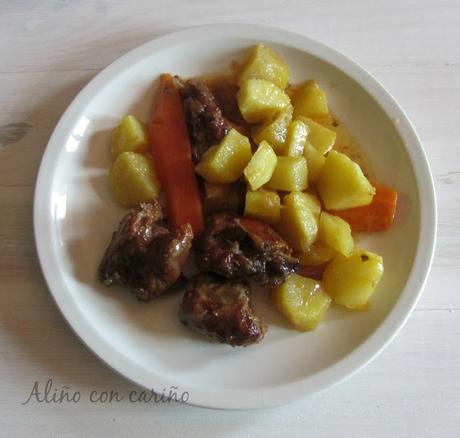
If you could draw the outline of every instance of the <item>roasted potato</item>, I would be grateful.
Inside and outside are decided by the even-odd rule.
[[[319,266],[323,265],[331,260],[335,254],[336,250],[330,247],[327,243],[317,240],[304,252],[298,253],[296,255],[299,259],[301,265],[309,267],[312,266]]]
[[[335,143],[336,139],[336,132],[332,130],[327,128],[320,124],[307,117],[299,117],[299,120],[308,126],[309,131],[308,136],[308,141],[319,153],[323,155],[330,151],[333,147]]]
[[[349,256],[345,256],[339,253],[336,254],[325,270],[323,277],[323,286],[326,292],[333,298],[336,303],[351,309],[365,309],[369,300],[381,278],[384,270],[382,257],[374,253],[361,249],[355,249]]]
[[[319,200],[315,196],[301,192],[292,192],[284,197],[278,229],[282,237],[284,237],[293,249],[300,252],[307,252],[309,248],[316,239],[318,230],[318,225],[321,208]]]
[[[294,325],[297,330],[303,331],[307,331],[315,329],[324,317],[329,307],[332,300],[324,291],[320,282],[312,279],[295,274],[291,274],[282,285],[275,288],[272,292],[272,299],[274,303],[284,316]]]
[[[259,44],[252,50],[238,77],[238,82],[240,86],[246,79],[262,79],[273,83],[283,90],[286,86],[289,78],[289,69],[287,64],[273,51],[269,48],[261,44]]]
[[[354,162],[347,156],[341,153],[332,150],[327,156],[326,160],[320,174],[318,182],[318,191],[323,202],[328,210],[339,210],[353,207],[357,207],[370,204],[375,193],[375,189],[366,178],[358,164]]]
[[[271,178],[266,185],[267,188],[286,191],[300,191],[305,190],[308,186],[308,171],[306,159],[303,157],[290,157],[278,156],[277,163]]]
[[[260,189],[256,191],[247,191],[246,195],[244,215],[253,218],[257,219],[272,225],[278,224],[280,217],[280,211],[281,207],[280,198],[277,192],[273,191]]]
[[[287,130],[286,141],[284,149],[284,155],[294,157],[303,155],[304,151],[304,147],[307,142],[307,137],[309,133],[309,129],[306,124],[299,120],[293,120],[289,125]]]
[[[353,249],[354,245],[353,237],[352,237],[350,225],[344,220],[339,217],[323,211],[320,216],[319,222],[318,239],[325,243],[330,247],[346,256],[350,254]]]
[[[116,201],[121,205],[126,206],[135,206],[142,202],[149,201],[158,196],[161,188],[160,182],[157,175],[152,157],[133,152],[122,152],[115,160],[110,170],[109,177],[111,188]]]
[[[312,145],[308,143],[304,146],[304,156],[307,160],[308,176],[308,183],[316,184],[319,179],[320,174],[326,160],[326,158],[315,149]]]
[[[278,155],[283,154],[286,139],[287,129],[292,118],[293,108],[291,104],[288,107],[277,113],[264,123],[253,130],[252,139],[258,144],[263,141],[267,141]]]
[[[124,152],[134,152],[143,153],[147,152],[149,144],[148,136],[146,126],[132,115],[126,115],[113,132],[111,142],[111,151],[112,159],[115,160],[117,156]]]
[[[309,80],[297,87],[294,93],[293,99],[294,113],[294,117],[304,116],[309,117],[320,117],[328,114],[328,105],[326,96],[324,92],[319,86],[317,82],[313,80]]]
[[[202,176],[208,181],[212,183],[222,184],[235,182],[241,177],[245,168],[252,157],[251,146],[248,138],[241,134],[235,129],[231,129],[220,143],[207,150],[199,163],[195,168],[196,172]]]
[[[277,163],[277,157],[271,146],[266,141],[262,141],[259,145],[256,151],[245,168],[243,173],[250,187],[253,191],[258,189],[268,182],[272,176]]]
[[[284,109],[290,106],[290,100],[287,94],[281,89],[272,83],[262,79],[246,79],[241,85],[237,95],[238,104],[242,117],[249,123],[254,123],[263,122],[269,119],[279,111]]]

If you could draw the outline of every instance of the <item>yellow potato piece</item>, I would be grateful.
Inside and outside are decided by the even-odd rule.
[[[247,191],[245,201],[245,207],[244,214],[245,216],[260,220],[271,225],[276,225],[280,219],[280,210],[281,206],[280,202],[280,198],[277,192],[261,189],[256,191]]]
[[[149,142],[146,128],[141,122],[132,115],[126,115],[113,132],[111,143],[111,153],[113,161],[120,154],[124,152],[134,152],[143,153],[148,151]]]
[[[154,165],[153,159],[147,155],[143,155],[133,152],[122,152],[116,159],[112,165],[109,176],[110,183],[114,197],[119,204],[125,206],[135,206],[142,202],[150,201],[159,195],[161,187]]]
[[[351,309],[363,309],[367,307],[368,302],[381,278],[384,270],[382,257],[374,253],[360,249],[356,249],[347,257],[337,253],[327,267],[323,276],[323,286],[326,292],[331,295],[336,303]]]
[[[240,74],[238,80],[239,86],[247,79],[263,79],[273,83],[281,89],[285,88],[289,79],[289,69],[287,64],[273,51],[269,48],[261,44],[259,44],[253,49]]]
[[[350,225],[346,221],[339,217],[335,216],[323,211],[320,216],[319,222],[318,239],[324,242],[332,248],[344,255],[349,255],[353,249],[354,245],[353,237],[352,237]]]
[[[254,123],[263,122],[272,117],[277,112],[286,108],[290,105],[290,100],[287,94],[281,89],[272,83],[268,81],[260,79],[246,79],[241,85],[237,95],[238,106],[243,117],[248,123]]]
[[[231,129],[220,143],[207,150],[199,163],[195,168],[196,172],[205,178],[208,182],[222,184],[236,182],[242,175],[244,169],[250,160],[252,155],[250,142],[248,138],[241,134],[235,129]]]
[[[319,201],[315,196],[301,192],[293,192],[283,197],[283,207],[281,211],[280,221],[278,225],[278,229],[281,235],[289,244],[295,250],[301,252],[307,252],[310,247],[316,239],[318,230],[318,224],[321,207]]]
[[[321,283],[315,280],[295,274],[291,274],[282,285],[275,288],[272,292],[272,299],[275,305],[288,320],[294,325],[297,330],[304,331],[314,330],[324,317],[329,307],[332,300],[324,291],[321,286]]]
[[[304,155],[307,161],[308,175],[308,180],[309,184],[315,184],[319,179],[320,174],[326,160],[326,158],[317,151],[312,145],[307,142],[304,148]]]
[[[308,186],[308,173],[307,162],[304,157],[290,157],[278,156],[276,167],[270,180],[266,185],[267,188],[286,191],[300,191],[305,190]]]
[[[317,240],[308,248],[308,251],[296,254],[296,257],[298,257],[301,265],[309,267],[312,266],[319,266],[324,264],[328,262],[332,259],[336,252],[335,250],[325,243]]]
[[[319,86],[317,82],[313,80],[310,80],[296,88],[293,99],[294,113],[295,117],[301,116],[312,117],[317,117],[327,115],[329,111],[328,110],[327,98],[324,92]]]
[[[291,104],[288,107],[277,113],[263,124],[254,129],[252,137],[254,142],[258,144],[263,141],[267,141],[278,155],[283,154],[286,139],[287,129],[292,118],[293,108]]]
[[[364,175],[359,165],[343,154],[332,150],[328,155],[321,171],[317,186],[321,198],[323,202],[328,210],[338,210],[371,204],[375,190]]]
[[[299,119],[307,125],[309,129],[308,141],[319,153],[323,155],[330,151],[333,147],[335,143],[336,139],[336,132],[323,126],[307,117],[299,117]]]
[[[258,189],[270,180],[277,164],[277,157],[271,146],[266,141],[262,141],[244,170],[244,175],[250,187],[253,191]]]
[[[286,138],[286,142],[284,150],[285,155],[294,157],[303,155],[305,146],[307,142],[307,137],[309,133],[309,129],[307,125],[300,120],[293,120],[288,127]]]

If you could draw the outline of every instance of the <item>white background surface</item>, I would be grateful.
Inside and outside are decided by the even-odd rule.
[[[0,382],[0,436],[236,436],[351,436],[355,437],[418,436],[457,436],[460,429],[460,321],[459,270],[460,160],[457,134],[460,93],[460,2],[450,1],[383,1],[379,2],[303,1],[136,1],[134,5],[124,1],[16,1],[0,2]],[[404,330],[376,360],[357,375],[334,388],[282,408],[242,412],[212,411],[180,405],[129,403],[89,403],[88,393],[113,389],[126,397],[135,387],[101,364],[71,332],[54,306],[40,273],[33,243],[32,222],[33,187],[40,159],[50,134],[62,112],[86,82],[118,56],[141,43],[171,31],[198,24],[239,21],[269,24],[311,36],[355,59],[380,80],[407,111],[423,142],[435,176],[439,214],[438,244],[433,269],[422,298]],[[58,390],[64,385],[83,394],[78,404],[29,403],[22,406],[37,379],[42,387],[50,377]],[[17,135],[12,137],[10,124],[17,124]]]

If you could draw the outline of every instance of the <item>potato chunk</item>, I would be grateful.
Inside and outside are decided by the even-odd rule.
[[[294,120],[289,124],[286,137],[286,141],[284,153],[285,155],[294,157],[303,155],[304,147],[307,142],[307,137],[309,133],[309,129],[306,124],[299,120]]]
[[[280,220],[278,228],[281,234],[294,250],[302,252],[307,252],[310,246],[315,240],[317,236],[320,211],[321,208],[319,200],[314,196],[303,192],[294,192],[287,195],[283,198],[283,207],[281,213]]]
[[[308,248],[308,251],[296,254],[299,259],[301,265],[309,267],[312,266],[318,266],[323,265],[331,260],[337,251],[330,247],[327,243],[317,240]]]
[[[308,179],[309,183],[315,184],[319,179],[320,174],[326,160],[326,158],[315,149],[312,145],[308,143],[304,146],[304,155],[307,161],[308,175]]]
[[[258,189],[270,180],[277,164],[277,157],[271,146],[266,141],[262,141],[244,170],[245,177],[250,187],[253,191]]]
[[[292,118],[293,108],[291,104],[288,107],[277,113],[263,124],[255,128],[252,136],[254,141],[258,144],[264,140],[269,143],[277,154],[282,154],[286,139],[287,129]]]
[[[287,108],[290,104],[290,100],[287,94],[281,89],[272,83],[261,79],[247,79],[242,83],[237,95],[238,106],[243,117],[247,122],[252,123],[263,122],[271,117],[280,110]]]
[[[111,147],[111,151],[112,159],[115,160],[118,155],[124,152],[134,152],[143,153],[147,151],[149,143],[146,127],[141,122],[132,115],[126,115],[121,121],[112,134]]]
[[[247,191],[246,196],[244,215],[253,218],[263,221],[271,225],[275,225],[279,222],[280,216],[280,198],[277,192],[262,189],[255,191]]]
[[[278,156],[276,167],[270,180],[267,184],[267,188],[286,191],[300,191],[305,190],[308,186],[308,171],[306,159],[303,157],[288,157]]]
[[[122,152],[116,159],[112,165],[109,176],[110,183],[115,199],[120,205],[127,206],[135,206],[142,202],[149,201],[158,196],[161,186],[154,166],[153,159],[149,156],[140,154],[133,152]]]
[[[272,299],[274,303],[284,316],[294,325],[297,330],[303,331],[307,331],[315,329],[324,317],[329,307],[332,300],[324,291],[321,286],[321,283],[315,280],[292,273],[282,285],[275,288],[272,292]]]
[[[308,137],[308,141],[319,153],[323,155],[330,151],[333,147],[335,143],[336,139],[336,132],[323,126],[307,117],[299,117],[299,119],[308,126],[309,130]]]
[[[368,302],[383,274],[384,269],[382,257],[374,253],[360,249],[356,249],[347,257],[338,253],[329,264],[324,272],[323,281],[323,286],[327,293],[331,295],[336,303],[351,309],[362,309],[366,307]]]
[[[295,117],[301,116],[312,117],[316,117],[323,116],[328,114],[328,105],[326,96],[324,92],[319,86],[317,82],[313,80],[310,80],[296,88],[293,99],[294,113]]]
[[[238,80],[239,86],[247,79],[263,79],[273,83],[283,90],[286,86],[289,78],[289,70],[288,66],[275,52],[261,44],[258,44],[252,51],[239,76]]]
[[[335,216],[323,211],[320,216],[319,222],[318,239],[324,242],[332,248],[344,255],[349,255],[353,249],[354,243],[351,233],[351,229],[349,224],[338,216]]]
[[[252,155],[250,142],[247,137],[241,134],[235,129],[231,129],[220,143],[208,149],[203,156],[199,164],[195,168],[196,172],[203,176],[206,180],[212,183],[219,183],[221,184],[234,182],[242,176],[244,169],[250,160]]]
[[[332,150],[327,157],[321,172],[318,183],[318,190],[322,200],[328,210],[339,210],[353,207],[357,207],[370,204],[375,193],[375,190],[364,175],[359,165],[343,154]]]

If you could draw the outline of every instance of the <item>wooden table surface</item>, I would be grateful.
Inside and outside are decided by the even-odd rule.
[[[0,2],[0,379],[0,436],[161,436],[284,437],[317,436],[386,437],[459,436],[460,430],[460,248],[460,157],[458,140],[460,89],[460,2],[456,0],[316,1],[266,0],[200,1],[180,0],[134,1],[80,0],[4,1]],[[273,25],[313,37],[348,55],[374,74],[403,106],[418,131],[430,161],[436,184],[439,216],[438,242],[432,271],[422,297],[404,329],[375,361],[349,380],[329,390],[281,408],[253,411],[213,411],[176,404],[92,403],[86,399],[76,403],[38,403],[35,399],[24,405],[37,380],[42,388],[50,378],[54,388],[84,393],[114,389],[124,394],[136,388],[96,359],[71,331],[54,305],[40,271],[33,241],[32,210],[34,185],[39,164],[50,135],[60,116],[78,92],[95,74],[125,52],[150,39],[190,26],[218,22],[252,22]]]

